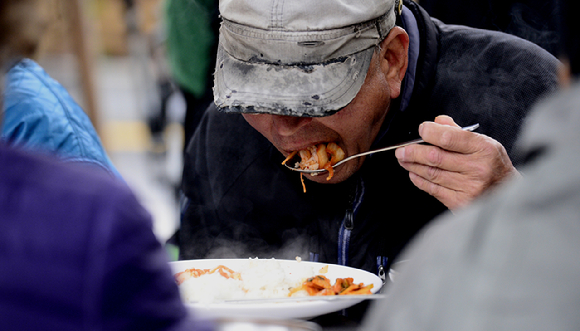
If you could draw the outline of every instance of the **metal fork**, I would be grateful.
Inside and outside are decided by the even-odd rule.
[[[361,153],[350,156],[336,163],[332,168],[336,168],[342,164],[355,158],[375,153],[382,152],[410,145],[424,142],[424,140],[419,138],[419,139],[412,140],[407,142],[397,144],[382,148]],[[315,170],[303,169],[297,168],[290,166],[286,163],[285,165],[288,169],[299,172],[312,174],[315,173],[321,173],[327,171],[326,169],[319,169]],[[469,126],[463,127],[462,126],[462,130],[467,131],[473,131],[479,127],[479,123],[477,123]]]

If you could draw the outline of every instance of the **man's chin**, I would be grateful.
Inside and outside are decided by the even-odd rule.
[[[304,174],[304,178],[309,180],[315,182],[322,184],[336,184],[344,181],[348,179],[354,172],[348,171],[346,169],[342,169],[339,171],[335,171],[334,175],[328,180],[329,173],[327,172],[319,173],[314,176],[311,174]]]

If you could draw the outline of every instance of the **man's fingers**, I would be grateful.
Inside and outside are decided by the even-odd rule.
[[[442,169],[454,172],[459,172],[468,171],[473,168],[471,159],[466,158],[464,154],[460,154],[455,152],[450,152],[435,146],[423,145],[417,144],[399,148],[395,151],[395,155],[400,162],[413,163]]]
[[[482,136],[476,133],[462,130],[459,126],[452,126],[445,124],[445,125],[433,122],[425,122],[420,125],[419,132],[424,141],[447,150],[465,154],[476,152],[480,147],[483,140]]]
[[[433,196],[451,210],[456,209],[468,203],[471,199],[471,195],[463,191],[451,189],[447,187],[442,186],[429,181],[413,172],[409,172],[409,177],[413,184],[418,188]]]
[[[485,189],[507,177],[512,173],[517,172],[513,166],[503,146],[493,139],[484,135],[462,130],[449,116],[438,116],[434,122],[423,122],[419,128],[419,134],[429,145],[417,144],[399,148],[394,152],[400,165],[409,172],[409,176],[414,185],[435,197],[449,208],[452,209],[465,204],[481,194]]]
[[[409,177],[413,184],[418,188],[433,196],[445,205],[450,209],[454,209],[461,204],[456,198],[458,194],[454,191],[442,186],[436,184],[431,182],[412,172],[409,172]]]
[[[459,125],[455,123],[453,119],[449,116],[445,115],[440,115],[435,118],[434,122],[443,125],[453,126],[456,127],[460,127]]]
[[[466,183],[469,183],[467,176],[460,172],[454,172],[435,167],[414,163],[399,162],[404,169],[436,185],[457,191],[464,191]]]

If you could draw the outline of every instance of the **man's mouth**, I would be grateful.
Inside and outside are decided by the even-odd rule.
[[[305,170],[316,170],[323,169],[327,170],[329,174],[326,180],[330,180],[334,174],[333,166],[338,162],[345,158],[345,153],[341,147],[333,141],[328,143],[321,143],[309,146],[309,147],[291,152],[281,164],[285,164],[289,162],[291,166]],[[303,180],[304,193],[306,191]],[[294,160],[298,158],[301,160]],[[301,174],[301,180],[302,178],[302,172]]]

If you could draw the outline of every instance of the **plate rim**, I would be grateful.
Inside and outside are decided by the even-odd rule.
[[[198,315],[203,314],[209,315],[210,318],[217,318],[226,316],[220,313],[227,311],[227,316],[237,315],[249,316],[253,310],[263,311],[278,312],[280,316],[265,316],[260,313],[251,316],[274,319],[282,319],[295,318],[304,319],[313,318],[320,315],[333,312],[350,307],[364,301],[364,299],[352,299],[354,300],[328,301],[311,301],[280,303],[253,303],[249,302],[244,304],[234,303],[195,303],[183,302],[186,306]],[[372,279],[371,283],[375,285],[371,291],[373,294],[379,292],[383,284],[379,276],[366,270],[331,263],[307,261],[303,260],[301,261],[286,259],[252,258],[225,258],[221,259],[196,259],[172,261],[170,263],[172,271],[172,275],[183,270],[175,270],[180,266],[200,262],[205,264],[210,263],[217,263],[230,267],[223,261],[235,261],[238,263],[251,260],[275,260],[282,263],[303,263],[323,267],[328,265],[329,267],[347,270],[352,270],[366,275]],[[335,279],[329,278],[332,282]]]

